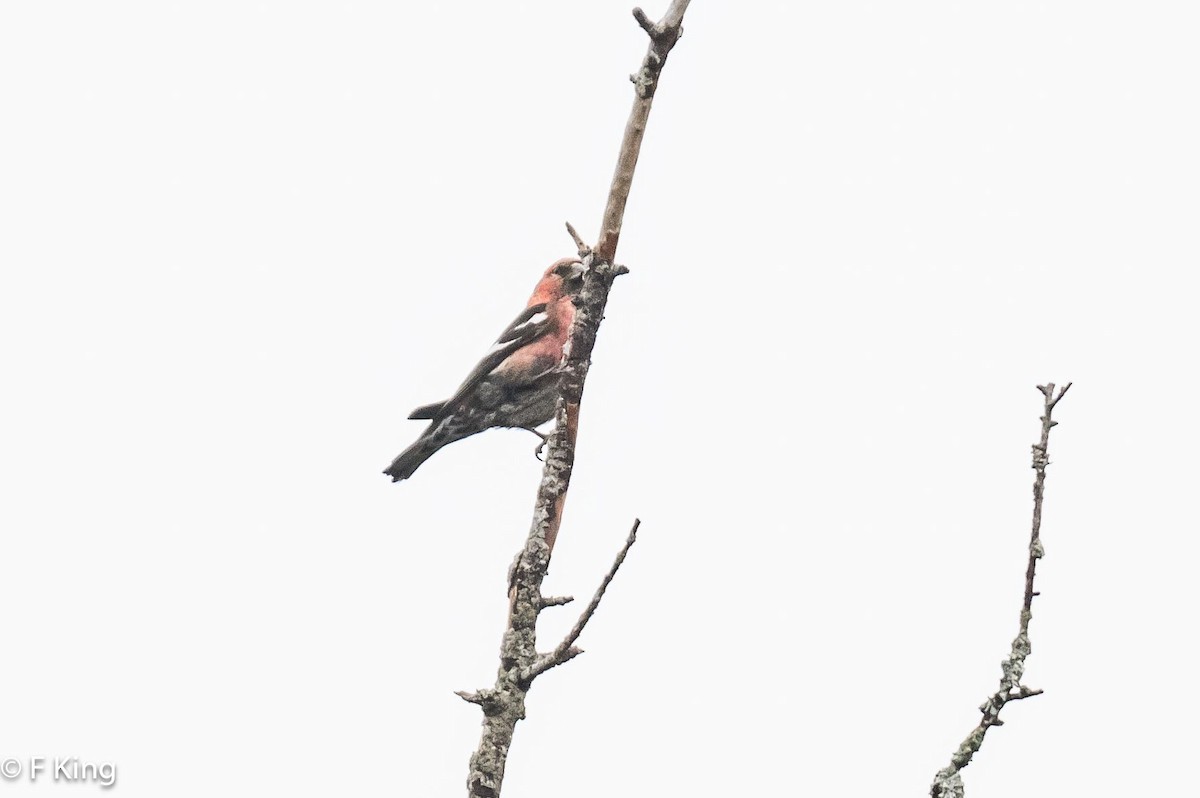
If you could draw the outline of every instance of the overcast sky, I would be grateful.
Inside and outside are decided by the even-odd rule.
[[[576,474],[546,590],[588,597],[637,516],[642,536],[580,643],[588,653],[536,682],[508,764],[506,796],[921,795],[975,722],[1018,626],[1042,381],[1075,382],[1056,414],[1027,683],[1045,695],[1011,705],[964,776],[969,797],[1179,793],[1194,781],[1198,530],[1197,219],[1200,210],[1197,12],[1190,2],[693,2],[655,102],[618,253],[631,272],[615,285],[586,388]],[[115,763],[121,797],[238,795],[461,796],[481,714],[452,693],[492,684],[506,608],[505,572],[525,537],[540,469],[528,433],[497,430],[451,446],[398,486],[378,472],[422,430],[407,411],[448,395],[521,306],[546,265],[572,251],[564,220],[594,240],[645,40],[624,2],[7,2],[0,9],[0,333],[2,337],[0,755],[26,767],[6,793],[78,796],[100,788],[27,779],[31,756]],[[550,647],[576,618],[572,606],[543,614],[542,643]]]

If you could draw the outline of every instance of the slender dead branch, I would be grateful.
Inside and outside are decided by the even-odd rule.
[[[634,17],[650,38],[650,44],[640,70],[629,77],[634,84],[636,97],[625,130],[621,148],[601,226],[596,252],[601,259],[610,261],[614,259],[622,226],[624,210],[628,199],[644,133],[660,75],[668,55],[682,34],[682,19],[691,0],[673,0],[664,17],[657,23],[651,23],[640,7],[633,10]]]
[[[1019,633],[1012,643],[1010,656],[1001,663],[1002,673],[999,689],[980,706],[982,717],[979,723],[961,744],[952,757],[950,765],[938,772],[931,788],[931,798],[961,798],[965,794],[960,772],[980,749],[989,727],[1004,725],[999,715],[1006,703],[1042,694],[1042,690],[1028,688],[1020,683],[1025,667],[1025,660],[1031,651],[1029,628],[1033,598],[1040,594],[1034,588],[1037,561],[1045,555],[1040,535],[1046,468],[1049,464],[1048,449],[1050,430],[1059,423],[1052,420],[1052,411],[1071,386],[1070,382],[1056,393],[1054,383],[1037,387],[1044,397],[1044,410],[1040,441],[1033,445],[1032,467],[1035,471],[1033,520],[1019,629]]]
[[[573,225],[568,221],[566,225],[567,230],[577,248],[579,256],[582,258],[589,254],[591,250],[589,246],[585,243]]]
[[[544,672],[565,662],[583,652],[574,645],[598,607],[609,585],[624,561],[629,550],[636,541],[637,533],[641,520],[636,518],[624,545],[617,555],[612,565],[597,589],[591,601],[572,628],[560,643],[552,652],[542,655],[524,675],[525,680],[529,681]]]
[[[559,665],[580,653],[573,639],[544,656],[536,651],[536,620],[541,609],[566,602],[542,597],[541,588],[561,524],[574,461],[581,399],[595,340],[613,280],[628,270],[614,263],[624,213],[652,100],[666,57],[682,33],[682,18],[690,0],[673,0],[661,21],[651,24],[639,8],[633,15],[651,40],[640,70],[631,77],[636,87],[633,108],[626,127],[595,250],[588,246],[570,224],[566,225],[585,267],[582,287],[575,300],[575,316],[564,351],[554,429],[548,440],[542,479],[537,494],[529,537],[510,569],[508,624],[501,643],[500,663],[494,688],[458,695],[483,708],[484,718],[479,746],[471,758],[467,787],[471,798],[494,798],[500,794],[508,752],[517,722],[525,717],[525,697],[535,677],[548,668],[546,656]],[[636,528],[577,627],[582,630],[635,537]]]

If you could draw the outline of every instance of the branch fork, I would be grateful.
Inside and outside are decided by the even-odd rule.
[[[544,539],[532,534],[510,571],[510,612],[508,626],[501,645],[501,660],[495,687],[473,691],[455,691],[463,701],[480,706],[484,715],[484,730],[479,747],[471,759],[471,769],[468,781],[468,795],[477,798],[495,798],[499,796],[507,754],[517,722],[525,718],[525,696],[537,676],[584,653],[575,643],[596,611],[605,592],[635,541],[640,520],[635,520],[628,537],[591,600],[562,642],[551,652],[540,654],[536,652],[536,620],[541,611],[547,607],[562,606],[574,600],[568,596],[542,597],[540,591],[541,582],[549,563],[549,549]]]
[[[640,519],[636,519],[625,542],[589,603],[568,633],[556,648],[550,652],[539,655],[537,659],[522,675],[522,681],[530,682],[539,675],[550,669],[566,662],[584,652],[575,643],[596,611],[609,585],[624,561],[632,545],[636,542]]]
[[[665,45],[669,50],[682,35],[683,31],[681,24],[682,14],[677,18],[666,17],[658,23],[652,22],[640,7],[635,7],[631,12],[639,25],[647,34],[654,43],[661,46]]]

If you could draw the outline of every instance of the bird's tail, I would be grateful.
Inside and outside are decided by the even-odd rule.
[[[423,435],[395,458],[391,464],[383,473],[391,477],[393,482],[409,478],[425,461],[440,449],[444,442],[434,441],[430,435]]]

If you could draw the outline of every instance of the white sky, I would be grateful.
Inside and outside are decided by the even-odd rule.
[[[1031,506],[1029,452],[1038,430],[1039,382],[1075,380],[1052,438],[1042,561],[1027,682],[1047,694],[1012,706],[964,775],[969,797],[1178,793],[1194,781],[1197,570],[1197,269],[1200,162],[1194,3],[735,3],[695,0],[657,96],[618,255],[633,271],[615,286],[585,397],[577,472],[547,590],[587,597],[638,515],[643,534],[581,643],[588,653],[536,683],[509,762],[506,796],[921,794],[973,724],[1015,634]],[[461,795],[480,715],[452,692],[491,684],[505,611],[505,573],[526,532],[539,471],[528,433],[500,430],[451,446],[398,487],[378,473],[422,428],[404,418],[413,406],[446,397],[524,301],[542,268],[571,250],[564,219],[594,239],[644,42],[625,2],[407,3],[404,2],[5,3],[0,11],[0,328],[4,382],[0,415],[3,645],[0,757],[67,756],[118,764],[117,795]],[[45,796],[95,790],[22,778],[6,792]],[[542,640],[551,645],[576,617],[572,607],[545,613]]]

